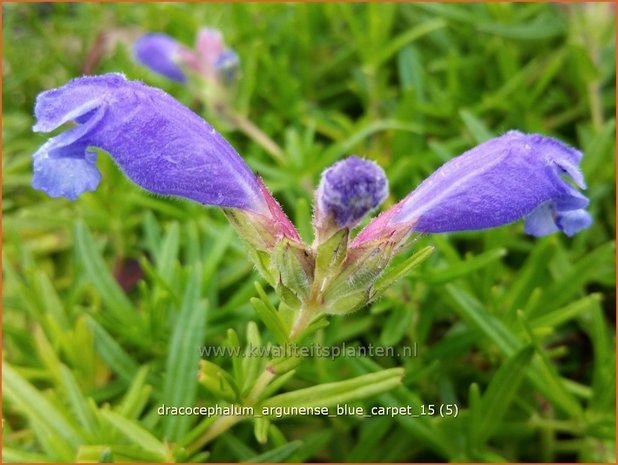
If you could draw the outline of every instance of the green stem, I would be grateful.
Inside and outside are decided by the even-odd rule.
[[[285,161],[284,153],[280,146],[275,142],[266,134],[253,124],[253,122],[244,116],[229,110],[227,111],[226,116],[234,126],[263,148],[273,159],[283,165]]]
[[[285,164],[284,150],[265,133],[252,123],[253,122],[233,109],[228,98],[227,90],[223,87],[211,82],[207,87],[202,86],[196,89],[194,93],[203,103],[208,108],[220,117],[239,130],[263,148],[273,159],[281,164]]]
[[[289,337],[290,341],[297,341],[302,332],[306,329],[313,318],[315,314],[309,306],[303,305],[300,309],[292,325]]]

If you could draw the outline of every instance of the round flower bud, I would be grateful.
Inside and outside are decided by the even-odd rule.
[[[331,215],[338,227],[353,228],[371,211],[378,207],[388,195],[388,181],[382,168],[373,161],[362,159],[356,156],[351,156],[336,163],[324,171],[317,192],[317,210],[316,219],[319,223]]]

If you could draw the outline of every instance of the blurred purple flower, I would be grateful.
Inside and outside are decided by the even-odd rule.
[[[134,53],[136,60],[153,71],[171,80],[183,83],[186,82],[186,76],[179,65],[184,54],[191,51],[184,46],[172,38],[165,34],[159,33],[151,33],[143,36],[134,44]]]
[[[591,217],[584,209],[588,204],[588,199],[563,178],[567,174],[580,189],[586,187],[579,165],[582,156],[580,152],[555,139],[535,134],[527,135],[517,131],[511,131],[501,136],[490,140],[449,161],[435,172],[399,203],[377,218],[354,239],[352,246],[359,246],[369,241],[392,234],[411,231],[434,233],[491,228],[513,222],[525,216],[525,232],[535,236],[543,236],[559,230],[570,236],[593,223]]]
[[[384,200],[388,194],[388,182],[382,168],[374,162],[351,156],[334,164],[323,172],[320,184],[316,193],[316,223],[326,222],[331,215],[339,228],[353,228],[371,211],[378,207]]]
[[[184,70],[189,70],[202,76],[209,81],[225,84],[232,82],[235,78],[239,63],[238,55],[232,50],[225,48],[222,34],[218,30],[210,28],[203,28],[198,33],[196,40],[195,49],[189,48],[167,35],[159,33],[146,34],[135,43],[134,53],[138,61],[152,70],[170,79],[180,82],[186,82],[186,77]]]

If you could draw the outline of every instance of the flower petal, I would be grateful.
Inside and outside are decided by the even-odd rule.
[[[35,186],[63,186],[53,192],[76,194],[81,188],[64,188],[63,171],[69,176],[78,176],[80,171],[62,160],[81,156],[86,161],[86,147],[97,147],[107,151],[129,178],[145,189],[159,194],[180,196],[206,204],[245,209],[261,213],[269,212],[256,177],[232,147],[205,121],[162,91],[134,81],[127,81],[122,75],[110,74],[105,76],[77,78],[61,88],[42,93],[37,100],[36,114],[42,116],[38,129],[51,127],[71,118],[82,123],[48,142],[39,151]],[[93,177],[88,175],[83,184],[91,188]],[[79,167],[89,166],[80,162]]]
[[[554,139],[537,135],[526,135],[516,131],[510,131],[504,135],[488,141],[449,161],[427,179],[405,199],[399,213],[393,218],[394,222],[415,221],[414,230],[421,232],[442,232],[490,228],[513,222],[529,214],[545,202],[552,201],[559,211],[579,209],[587,205],[587,199],[561,178],[565,172],[571,175],[578,184],[583,185],[583,177],[577,167],[581,153]]]
[[[33,179],[32,184],[34,188],[45,192],[52,197],[63,197],[74,200],[85,191],[92,191],[96,189],[101,179],[101,175],[96,166],[96,154],[87,151],[83,158],[51,158],[48,151],[54,144],[54,139],[51,139],[34,154]]]
[[[559,231],[559,229],[556,223],[550,202],[547,202],[539,206],[528,215],[525,220],[524,228],[527,234],[538,237],[544,236]]]
[[[588,212],[582,209],[559,213],[557,216],[556,221],[557,226],[568,236],[572,236],[581,230],[590,227],[592,223],[592,217]]]
[[[185,47],[169,36],[161,33],[151,33],[143,36],[134,44],[134,55],[136,60],[153,71],[166,77],[171,80],[183,83],[186,81],[186,76],[182,69],[177,65],[180,58],[181,52]]]
[[[112,88],[122,86],[126,80],[123,75],[115,73],[102,76],[95,76],[89,77],[88,86],[83,86],[80,79],[73,80],[64,86],[41,93],[37,98],[35,108],[35,116],[37,121],[33,128],[34,132],[49,132],[70,121],[75,121],[82,124],[85,119],[89,119],[104,102],[104,95]]]

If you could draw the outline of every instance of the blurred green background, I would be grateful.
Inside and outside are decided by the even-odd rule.
[[[611,4],[181,4],[13,4],[3,2],[3,458],[5,462],[142,461],[534,461],[615,461],[615,9]],[[126,180],[107,156],[99,157],[102,185],[74,202],[49,198],[31,188],[31,155],[48,137],[31,132],[35,95],[85,73],[96,74],[116,70],[164,89],[211,121],[264,179],[306,238],[310,237],[311,194],[324,167],[352,153],[379,161],[392,183],[387,206],[400,199],[444,161],[511,128],[553,136],[581,149],[594,226],[572,238],[557,234],[539,240],[525,236],[521,222],[494,230],[423,237],[415,246],[436,245],[433,256],[373,306],[346,317],[337,317],[316,337],[323,344],[418,346],[417,357],[350,358],[305,360],[281,391],[339,381],[383,368],[405,367],[402,386],[362,401],[357,405],[459,405],[459,417],[338,418],[294,417],[273,422],[264,445],[256,440],[252,422],[242,422],[199,451],[183,449],[205,424],[199,416],[176,421],[155,412],[162,402],[172,406],[179,391],[183,400],[211,406],[218,400],[197,381],[182,341],[199,333],[199,344],[225,345],[227,328],[234,328],[245,342],[257,319],[249,303],[257,277],[241,245],[219,210],[147,194]],[[132,61],[130,46],[142,32],[163,31],[190,46],[199,27],[218,27],[241,59],[241,71],[233,105],[285,149],[286,158],[274,162],[256,143],[207,114],[188,88],[152,74]],[[194,306],[200,333],[191,332],[180,309]],[[209,359],[228,370],[232,361],[222,357]],[[201,279],[196,292],[191,280],[199,268]],[[259,323],[262,340],[273,339]]]

